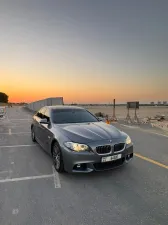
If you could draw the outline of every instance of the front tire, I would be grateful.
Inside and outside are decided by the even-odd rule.
[[[32,126],[31,133],[32,141],[35,142],[36,142],[35,131],[34,133],[34,128]]]
[[[62,154],[59,146],[57,143],[54,143],[52,149],[52,153],[53,163],[55,168],[58,173],[60,173],[64,172],[64,166]]]

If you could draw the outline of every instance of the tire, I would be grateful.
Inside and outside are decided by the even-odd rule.
[[[52,153],[53,163],[55,168],[58,173],[60,173],[64,172],[64,166],[63,159],[62,155],[61,150],[58,144],[55,142],[52,147]]]
[[[35,131],[34,133],[34,128],[32,126],[31,133],[32,141],[35,142],[36,142]]]

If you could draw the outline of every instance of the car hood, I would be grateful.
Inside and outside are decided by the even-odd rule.
[[[69,139],[74,142],[83,143],[90,143],[96,141],[106,140],[119,139],[123,136],[122,131],[121,133],[118,129],[111,125],[109,125],[103,122],[97,122],[93,123],[75,124],[66,124],[54,125],[60,128],[60,132]]]

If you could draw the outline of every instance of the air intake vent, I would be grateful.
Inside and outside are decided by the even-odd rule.
[[[111,152],[111,145],[107,145],[103,146],[100,146],[96,147],[96,152],[99,154],[107,154]]]
[[[114,151],[115,153],[123,150],[125,145],[125,143],[118,143],[120,144],[115,144],[114,147]]]

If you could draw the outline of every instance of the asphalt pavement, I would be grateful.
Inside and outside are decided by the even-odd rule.
[[[135,155],[133,160],[127,165],[111,171],[86,174],[71,174],[65,173],[60,175],[53,169],[52,160],[41,148],[38,144],[34,144],[31,140],[30,129],[32,114],[21,107],[8,108],[6,118],[0,121],[0,225],[95,225],[168,225],[168,136],[150,130],[140,129],[136,127],[123,126],[115,123],[115,125],[130,135],[134,143],[134,147]]]

